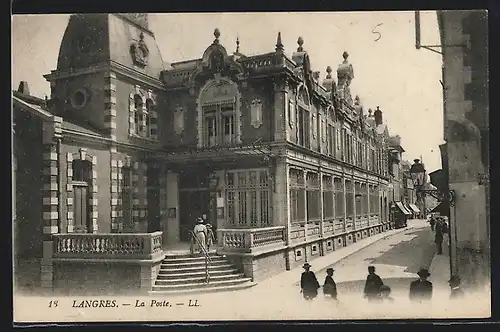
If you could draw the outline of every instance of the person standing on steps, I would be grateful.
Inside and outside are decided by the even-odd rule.
[[[335,300],[337,300],[337,287],[335,282],[333,279],[333,275],[334,269],[329,267],[326,271],[327,275],[324,282],[323,289],[323,293],[331,298]]]
[[[320,285],[314,273],[315,272],[310,271],[311,265],[307,262],[303,265],[304,271],[301,276],[301,291],[305,300],[311,300],[318,296],[318,290],[320,287]]]
[[[433,286],[431,282],[426,279],[430,276],[430,274],[427,269],[420,269],[418,273],[419,279],[411,282],[410,286],[409,297],[411,301],[427,301],[431,300],[433,291]]]
[[[195,237],[193,240],[195,244],[195,247],[199,250],[196,250],[200,253],[203,253],[206,248],[206,244],[207,234],[208,233],[207,228],[204,224],[203,218],[199,217],[201,218],[197,218],[197,223],[194,228],[193,231]]]
[[[464,298],[464,293],[460,287],[460,283],[461,283],[460,277],[453,275],[455,276],[451,276],[450,280],[448,282],[450,286],[451,290],[450,297],[451,300],[460,299]]]
[[[375,272],[375,267],[373,266],[369,266],[368,269],[368,274],[365,285],[364,290],[364,297],[368,299],[368,301],[373,301],[378,300],[380,299],[379,294],[380,287],[384,285],[381,279]]]
[[[215,238],[214,233],[212,227],[213,226],[209,223],[206,223],[207,233],[207,250],[210,251],[210,247],[215,244]]]

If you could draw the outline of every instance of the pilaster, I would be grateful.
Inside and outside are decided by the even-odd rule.
[[[112,141],[116,141],[116,116],[117,112],[116,107],[116,74],[112,72],[106,72],[104,78],[104,96],[105,100],[104,111],[104,126],[108,134]]]
[[[287,84],[284,78],[276,78],[276,82],[274,84],[274,113],[270,113],[275,115],[274,122],[275,126],[274,129],[274,141],[286,141],[286,110],[288,98]]]

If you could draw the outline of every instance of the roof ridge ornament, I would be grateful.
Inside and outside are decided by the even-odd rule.
[[[214,44],[219,44],[219,38],[221,34],[219,29],[217,28],[215,28],[214,33],[213,33],[215,37],[215,39],[213,43]]]
[[[297,52],[302,52],[305,50],[303,49],[304,39],[300,36],[299,35],[297,42],[297,44],[300,46],[297,48]]]
[[[283,52],[284,50],[284,45],[282,43],[281,36],[281,32],[278,32],[276,46],[275,44],[276,48],[276,52]]]
[[[238,54],[239,52],[239,46],[240,44],[239,35],[237,35],[236,42],[236,52],[234,53]]]

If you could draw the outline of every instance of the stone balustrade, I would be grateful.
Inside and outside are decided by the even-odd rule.
[[[218,247],[225,252],[252,252],[252,251],[269,245],[280,246],[285,246],[285,226],[276,226],[274,227],[243,229],[221,229],[217,230],[218,236]]]
[[[53,257],[56,259],[94,259],[98,260],[111,259],[144,260],[151,260],[157,258],[163,254],[162,245],[162,231],[151,233],[78,233],[54,234],[54,252]]]

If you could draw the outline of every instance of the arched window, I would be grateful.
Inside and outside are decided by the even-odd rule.
[[[134,94],[130,94],[129,123],[129,135],[149,139],[156,139],[157,130],[156,117],[155,103],[153,95],[149,92],[139,90]]]
[[[310,147],[311,120],[310,113],[310,108],[309,97],[305,86],[301,86],[298,90],[298,104],[297,115],[298,121],[297,125],[298,137],[298,144],[308,148]],[[315,127],[313,124],[313,136],[315,137]],[[312,121],[314,122],[314,118]]]

